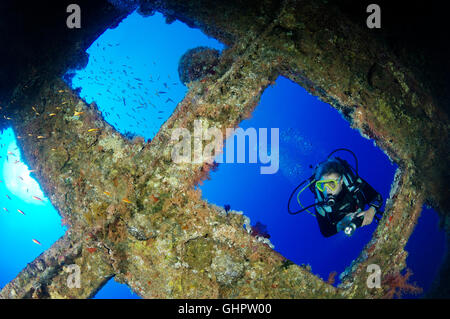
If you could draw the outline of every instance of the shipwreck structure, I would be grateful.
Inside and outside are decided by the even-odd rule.
[[[69,228],[68,232],[0,291],[0,298],[90,298],[113,276],[143,298],[379,298],[387,295],[392,288],[385,284],[379,289],[369,289],[366,284],[368,264],[378,264],[385,276],[399,274],[405,267],[405,247],[424,205],[431,205],[440,213],[444,226],[448,229],[449,204],[445,182],[448,159],[448,114],[445,108],[445,96],[435,91],[426,76],[393,51],[382,36],[373,36],[370,30],[351,20],[338,6],[326,1],[227,1],[217,2],[196,0],[112,1],[78,1],[83,13],[83,28],[71,30],[65,27],[65,2],[50,7],[45,32],[20,43],[11,40],[10,53],[22,51],[24,63],[7,73],[14,77],[4,84],[1,99],[1,127],[12,126],[25,159],[36,175],[43,189]],[[289,78],[340,111],[352,127],[359,129],[362,135],[373,140],[399,166],[386,205],[386,212],[370,242],[342,276],[343,282],[338,288],[328,284],[305,268],[291,263],[267,245],[258,241],[241,227],[247,222],[244,214],[233,212],[226,214],[223,209],[202,200],[193,185],[207,176],[209,164],[176,164],[171,159],[171,130],[180,127],[191,129],[195,119],[201,118],[211,126],[222,128],[235,127],[255,108],[262,93],[280,74]],[[85,50],[105,29],[115,26],[134,9],[146,16],[158,11],[164,14],[169,22],[178,19],[227,45],[217,65],[215,72],[189,84],[189,92],[150,144],[139,138],[130,141],[105,122],[95,104],[87,105],[60,78],[68,68],[82,67],[86,62]],[[71,288],[67,285],[68,265],[79,265],[81,272],[81,286]],[[11,19],[15,18],[19,1],[6,1]],[[32,20],[33,5],[24,4]],[[73,116],[75,111],[84,113],[78,118]]]

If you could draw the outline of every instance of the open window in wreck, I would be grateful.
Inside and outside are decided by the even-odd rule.
[[[127,285],[119,283],[113,277],[107,281],[105,285],[91,298],[96,299],[140,299],[140,297],[131,291]]]
[[[351,238],[340,233],[326,239],[321,235],[316,218],[306,211],[297,215],[288,215],[287,202],[292,191],[299,183],[312,175],[316,164],[326,159],[327,155],[337,148],[348,148],[354,152],[358,160],[358,173],[381,194],[384,200],[388,198],[396,167],[378,147],[370,140],[363,138],[358,131],[349,127],[338,111],[309,94],[300,86],[284,77],[279,77],[273,86],[266,89],[262,95],[260,103],[253,113],[251,118],[240,123],[240,127],[247,132],[254,129],[256,133],[265,127],[269,133],[273,127],[279,131],[279,150],[268,147],[268,152],[272,151],[272,161],[278,160],[278,164],[271,163],[272,167],[279,168],[272,174],[261,174],[261,167],[270,164],[249,163],[249,154],[258,150],[249,148],[249,136],[246,137],[246,163],[220,163],[217,171],[211,173],[211,179],[200,186],[205,199],[220,206],[229,205],[231,209],[241,211],[250,218],[254,234],[269,238],[276,251],[297,264],[311,265],[312,272],[327,280],[328,276],[334,272],[341,273],[350,262],[355,259],[370,240],[376,225],[375,220],[371,225],[359,228]],[[340,151],[334,155],[346,160],[351,166],[356,167],[355,159],[347,152]],[[309,190],[301,194],[302,205],[307,206],[315,201]],[[298,205],[294,199],[291,204],[293,211]],[[223,153],[227,153],[226,142]],[[308,211],[314,214],[314,207]],[[268,136],[269,145],[272,139]]]
[[[64,76],[65,81],[74,89],[79,91],[79,95],[88,103],[96,102],[98,109],[102,112],[104,119],[118,131],[130,139],[136,136],[140,136],[150,141],[156,134],[161,126],[172,114],[176,106],[184,97],[187,90],[186,85],[190,79],[191,74],[186,74],[186,63],[192,63],[192,60],[186,62],[182,59],[189,56],[189,52],[195,54],[195,50],[204,49],[210,51],[210,62],[216,61],[224,46],[215,39],[209,38],[199,30],[190,28],[182,22],[174,21],[168,24],[161,13],[157,12],[146,18],[135,11],[121,21],[116,28],[106,30],[86,51],[86,68],[79,70],[69,70]]]
[[[439,271],[443,265],[445,255],[448,250],[445,232],[442,227],[438,213],[433,209],[424,205],[421,215],[418,220],[417,224],[404,249],[409,253],[406,261],[407,267],[404,272],[410,274],[410,282],[415,282],[419,288],[417,291],[411,290],[406,292],[408,293],[401,298],[417,298],[424,295],[429,298],[433,298],[433,294],[437,294],[438,284],[440,277]]]
[[[33,173],[25,162],[17,145],[17,139],[21,136],[16,136],[12,128],[7,128],[0,133],[0,229],[0,287],[4,286],[16,277],[23,268],[51,246],[55,242],[64,235],[66,228],[63,224],[61,217],[51,203],[47,194],[44,194]]]

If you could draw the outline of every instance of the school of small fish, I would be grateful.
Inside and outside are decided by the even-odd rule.
[[[133,59],[128,55],[122,54],[119,58],[116,53],[123,50],[118,43],[101,42],[99,38],[88,51],[90,55],[89,62],[85,69],[76,72],[72,81],[72,87],[89,87],[92,92],[96,92],[93,96],[89,96],[86,100],[91,99],[96,102],[106,121],[128,137],[132,137],[137,135],[142,136],[146,139],[151,139],[155,136],[163,122],[169,118],[176,106],[175,95],[184,96],[185,90],[174,74],[170,74],[167,67],[162,71],[158,69],[157,58],[147,64],[138,64],[140,59]],[[83,111],[75,111],[74,116],[81,116]],[[94,132],[95,128],[90,128],[87,132]],[[52,112],[49,116],[54,116]]]

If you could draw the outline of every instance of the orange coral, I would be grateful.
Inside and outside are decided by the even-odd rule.
[[[327,281],[327,284],[332,285],[336,282],[335,281],[337,273],[338,272],[334,271],[330,273]]]
[[[94,253],[97,249],[94,247],[92,248],[88,247],[87,250],[89,253]]]
[[[415,294],[419,294],[424,290],[414,284],[408,283],[409,278],[413,274],[411,270],[407,269],[405,274],[403,276],[400,272],[394,273],[390,273],[385,276],[382,282],[382,286],[385,287],[387,286],[388,288],[383,298],[386,299],[393,299],[394,297],[401,298],[402,295],[408,293]]]
[[[192,184],[195,185],[203,185],[203,181],[205,180],[209,180],[210,179],[209,175],[210,171],[216,171],[218,168],[218,163],[214,161],[215,162],[211,163],[205,162],[195,176],[194,176]]]

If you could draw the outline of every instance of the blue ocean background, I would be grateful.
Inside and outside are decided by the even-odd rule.
[[[314,217],[305,212],[294,216],[287,214],[287,201],[293,189],[312,174],[312,167],[324,160],[331,151],[338,148],[348,148],[357,155],[359,174],[375,188],[387,200],[397,167],[373,142],[363,137],[344,120],[338,111],[310,94],[300,86],[281,75],[274,84],[265,90],[251,118],[241,122],[242,129],[279,128],[279,169],[275,174],[267,175],[260,174],[260,168],[269,164],[255,163],[222,163],[200,187],[204,199],[220,206],[230,205],[232,210],[243,211],[254,226],[258,221],[266,226],[274,249],[297,264],[309,264],[314,273],[326,280],[331,272],[341,273],[360,252],[370,239],[376,227],[375,223],[357,230],[351,238],[339,233],[331,238],[323,238]],[[150,141],[188,91],[178,78],[178,61],[187,50],[199,46],[207,46],[220,50],[226,48],[223,44],[178,21],[167,25],[161,13],[145,18],[134,12],[119,24],[117,28],[108,30],[88,48],[89,64],[82,70],[68,70],[64,78],[87,103],[95,102],[107,121],[122,133],[130,137],[138,135]],[[19,272],[63,235],[67,229],[61,225],[61,219],[40,187],[20,153],[14,133],[11,127],[0,134],[0,288],[16,277]],[[438,214],[433,210],[425,207],[406,248],[408,252],[407,265],[414,273],[411,279],[427,292],[447,250],[444,232],[438,228]],[[94,298],[139,298],[126,286],[111,279]],[[302,205],[312,203],[312,195],[306,190],[301,196]],[[344,151],[336,154],[354,165],[354,158]],[[405,296],[413,299],[421,296]],[[293,208],[297,207],[294,199]],[[32,198],[39,197],[42,201]]]

